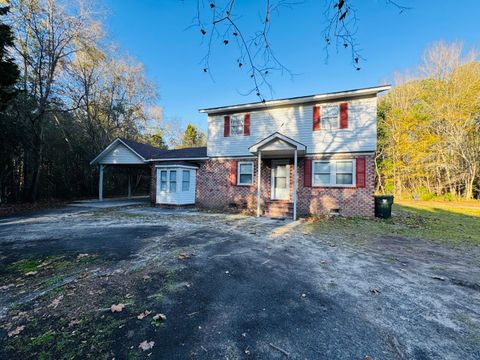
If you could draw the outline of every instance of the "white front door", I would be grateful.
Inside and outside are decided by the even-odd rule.
[[[289,200],[290,196],[290,165],[285,161],[272,161],[272,166],[271,189],[271,198],[274,200]]]

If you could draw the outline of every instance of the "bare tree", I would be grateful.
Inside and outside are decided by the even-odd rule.
[[[294,0],[264,0],[259,2],[260,18],[257,29],[252,32],[246,31],[240,24],[241,14],[237,8],[235,0],[209,1],[197,0],[197,12],[193,26],[197,27],[206,44],[207,50],[202,62],[205,74],[211,72],[211,61],[214,45],[220,42],[225,46],[229,46],[233,43],[237,48],[236,65],[240,68],[246,68],[246,74],[250,77],[253,86],[245,95],[254,93],[264,102],[266,97],[266,90],[272,94],[272,87],[269,81],[269,74],[276,72],[293,76],[293,72],[276,56],[269,38],[269,34],[274,15],[279,13],[283,8],[292,8],[300,3]],[[329,53],[332,46],[338,51],[343,48],[350,53],[352,66],[357,70],[361,69],[362,56],[357,39],[358,22],[357,10],[352,4],[354,0],[323,0],[325,25],[322,32],[325,54],[325,60],[328,61]],[[402,13],[410,8],[391,0],[385,0],[385,4],[392,6]]]

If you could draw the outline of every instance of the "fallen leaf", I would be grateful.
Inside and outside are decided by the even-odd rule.
[[[114,303],[111,307],[111,312],[113,313],[117,312],[121,312],[124,308],[125,306],[126,305],[121,303],[116,305]]]
[[[13,330],[9,332],[8,333],[8,337],[16,336],[21,332],[23,331],[25,327],[22,325],[23,326],[19,326]]]
[[[60,295],[60,296],[53,300],[48,306],[49,307],[53,307],[54,309],[58,306],[60,302],[63,298],[63,295]]]
[[[189,259],[190,257],[190,255],[186,254],[188,253],[183,252],[178,255],[178,259],[181,260]]]
[[[145,312],[140,313],[137,317],[137,319],[141,320],[143,319],[152,313],[151,311],[147,310],[143,311]]]
[[[161,321],[165,321],[167,319],[166,315],[165,315],[161,313],[157,314],[153,316],[153,320],[158,321],[158,320]]]
[[[143,350],[141,351],[144,351],[152,349],[155,343],[154,341],[147,342],[146,340],[139,344],[139,348]]]
[[[77,325],[81,323],[81,321],[76,319],[74,319],[70,321],[68,325],[70,327]]]

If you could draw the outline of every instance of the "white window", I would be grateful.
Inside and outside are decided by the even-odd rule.
[[[313,169],[312,174],[314,186],[329,186],[350,187],[355,185],[355,160],[331,160],[329,161],[313,161]]]
[[[177,174],[176,170],[171,170],[170,173],[170,183],[169,190],[172,194],[173,193],[177,191]]]
[[[339,108],[338,104],[333,106],[322,106],[321,109],[321,129],[332,130],[339,129]]]
[[[183,170],[182,177],[182,191],[189,191],[190,181],[190,171],[188,170]]]
[[[324,161],[320,162],[314,162],[313,165],[313,173],[314,177],[313,182],[316,185],[330,185],[330,179],[331,175],[330,164],[328,161]]]
[[[160,173],[160,190],[163,191],[167,191],[167,172],[166,170],[162,170]]]
[[[239,162],[238,165],[238,177],[237,184],[240,185],[252,185],[253,183],[253,162]]]
[[[242,115],[234,115],[236,116],[231,116],[230,121],[230,134],[233,135],[243,135],[244,131],[244,116]]]

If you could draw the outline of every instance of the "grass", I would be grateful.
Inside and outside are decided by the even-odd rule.
[[[453,245],[466,244],[480,246],[480,202],[476,201],[443,202],[433,201],[403,201],[393,205],[392,218],[388,220],[359,218],[331,218],[327,219],[321,218],[306,225],[307,229],[318,235],[327,236],[331,234],[352,238],[357,242],[367,241],[378,236],[390,235],[437,241]]]

